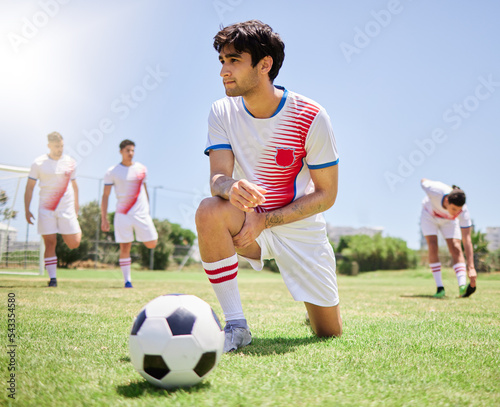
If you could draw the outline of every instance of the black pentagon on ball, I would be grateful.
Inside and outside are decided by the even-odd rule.
[[[199,377],[203,377],[205,375],[215,366],[216,362],[216,352],[205,352],[201,357],[194,369],[194,371]]]
[[[168,374],[170,370],[163,359],[161,355],[144,355],[143,366],[144,371],[155,379],[160,380]]]
[[[131,335],[137,335],[138,332],[140,328],[144,322],[146,318],[146,314],[145,310],[142,310],[137,317],[134,323],[132,328]]]
[[[168,317],[166,319],[171,331],[174,336],[181,335],[187,335],[191,334],[196,318],[196,316],[184,307],[179,307]]]

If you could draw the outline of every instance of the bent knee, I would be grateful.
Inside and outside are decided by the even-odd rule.
[[[324,338],[337,337],[337,338],[341,337],[342,333],[342,327],[332,327],[330,328],[326,327],[324,328],[317,328],[315,332],[316,336],[320,338]]]
[[[157,240],[152,241],[144,242],[144,245],[147,246],[145,247],[149,249],[153,249],[155,248],[157,244]]]
[[[69,249],[75,249],[79,247],[80,245],[80,241],[76,241],[74,242],[70,242],[66,243]]]
[[[202,200],[196,212],[195,219],[196,224],[197,228],[203,227],[210,223],[215,221],[219,224],[221,217],[225,216],[231,208],[229,202],[221,198],[217,197],[210,197]]]

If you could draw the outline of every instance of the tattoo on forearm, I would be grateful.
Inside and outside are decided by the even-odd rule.
[[[296,212],[301,215],[304,215],[304,210],[303,206],[299,203],[296,203],[292,208],[294,212]]]
[[[267,228],[283,224],[284,218],[282,213],[281,210],[278,210],[271,213],[266,214],[265,226]]]

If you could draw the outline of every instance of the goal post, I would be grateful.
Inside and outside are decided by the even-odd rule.
[[[38,234],[35,227],[26,221],[24,210],[24,192],[30,168],[24,167],[0,164],[0,274],[44,275],[43,241]]]

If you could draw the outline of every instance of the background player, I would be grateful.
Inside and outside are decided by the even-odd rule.
[[[30,206],[35,185],[38,179],[40,188],[38,218],[38,232],[43,236],[45,247],[44,259],[46,268],[50,278],[48,287],[57,287],[57,258],[56,253],[57,233],[61,234],[66,245],[71,249],[75,249],[80,245],[81,237],[81,231],[77,217],[79,209],[78,198],[78,188],[75,174],[76,164],[75,160],[67,155],[63,155],[64,144],[62,136],[56,132],[48,134],[48,147],[50,152],[35,159],[30,171],[25,191],[25,215],[28,223],[33,224],[34,217],[30,211]]]
[[[199,244],[203,265],[224,312],[226,337],[224,351],[231,351],[251,343],[251,334],[244,316],[237,284],[238,259],[236,253],[243,256],[258,270],[262,269],[264,259],[275,258],[283,278],[294,299],[305,303],[313,330],[320,337],[341,336],[342,328],[336,279],[334,254],[326,234],[325,221],[321,213],[331,207],[336,200],[338,180],[338,158],[335,141],[329,118],[325,110],[316,102],[272,84],[284,60],[284,45],[279,36],[267,25],[255,20],[226,27],[215,36],[214,48],[218,51],[222,67],[220,72],[227,97],[214,103],[210,113],[207,146],[205,152],[210,158],[210,183],[213,196],[202,201],[196,215]]]
[[[117,205],[114,220],[115,241],[120,244],[120,251],[119,262],[125,282],[125,288],[132,288],[131,277],[131,263],[130,252],[135,233],[136,240],[143,243],[148,249],[154,249],[157,243],[158,235],[150,214],[149,199],[145,183],[147,171],[145,166],[137,162],[132,162],[135,152],[135,143],[130,140],[123,140],[120,144],[120,153],[122,157],[122,162],[108,169],[104,179],[104,189],[101,206],[101,229],[105,232],[109,231],[110,227],[107,215],[109,197],[112,186],[115,186]]]
[[[451,187],[441,182],[422,179],[421,186],[426,193],[421,214],[421,230],[427,241],[429,253],[429,262],[437,287],[437,291],[434,297],[441,298],[445,296],[445,292],[442,281],[437,232],[440,230],[447,243],[448,248],[453,260],[453,267],[455,271],[459,287],[459,295],[466,298],[476,291],[476,279],[477,275],[475,270],[473,248],[471,237],[472,222],[466,203],[466,197],[464,192],[456,186]],[[466,287],[466,265],[461,245],[462,241],[466,254],[468,275],[471,283]]]

